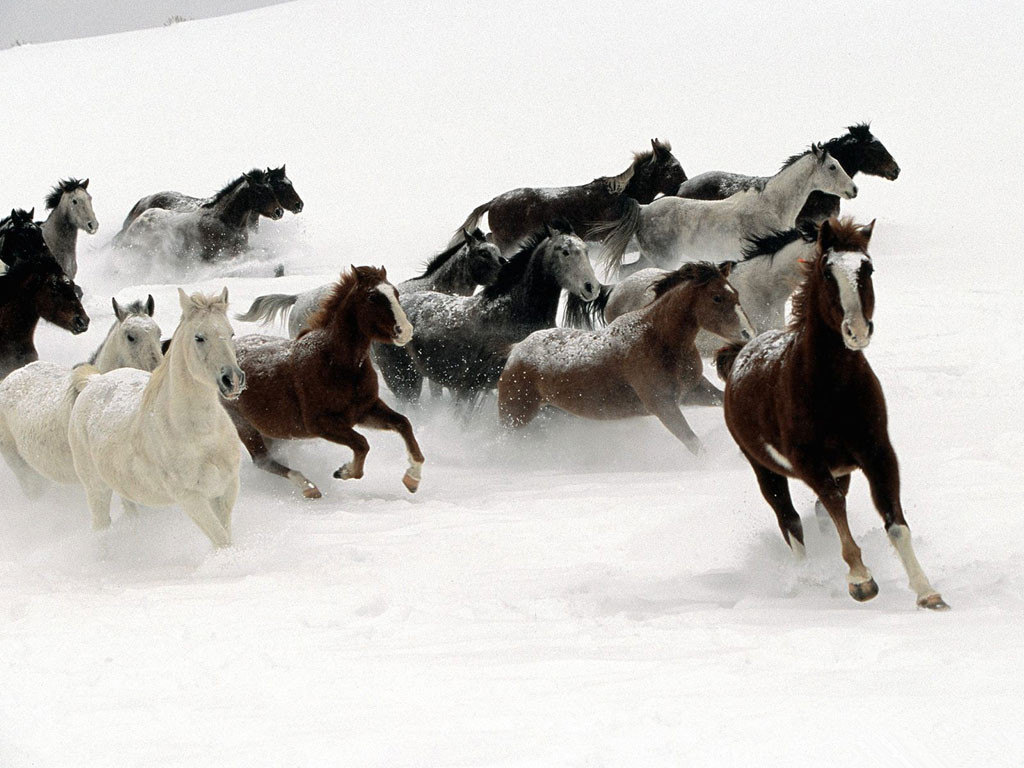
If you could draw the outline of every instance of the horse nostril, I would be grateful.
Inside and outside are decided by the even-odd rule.
[[[295,212],[298,213],[302,211],[304,206],[301,202],[297,204],[295,208]]]
[[[586,282],[584,286],[585,290],[588,294],[593,293],[593,284],[590,282]]]

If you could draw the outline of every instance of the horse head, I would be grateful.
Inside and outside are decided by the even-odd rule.
[[[667,273],[653,284],[655,300],[668,301],[660,299],[678,286],[686,286],[679,291],[687,291],[688,295],[680,293],[678,297],[687,312],[691,312],[701,328],[720,337],[730,343],[745,343],[756,335],[754,329],[740,303],[739,293],[729,284],[728,279],[735,262],[727,261],[718,265],[708,262],[687,262],[675,271]]]
[[[353,266],[350,273],[356,282],[351,291],[356,299],[355,309],[357,327],[371,340],[402,346],[412,340],[413,328],[400,304],[398,291],[387,279],[386,269],[382,266],[378,268],[367,266]],[[348,279],[343,275],[342,284]]]
[[[23,275],[22,290],[33,296],[35,309],[40,317],[76,335],[86,331],[89,326],[89,317],[82,305],[80,299],[82,295],[81,289],[65,274],[62,268],[50,254],[47,253],[41,257],[19,262],[7,273],[13,278],[17,275]]]
[[[227,318],[228,292],[226,286],[219,295],[187,294],[180,288],[178,290],[182,316],[169,351],[170,355],[183,354],[188,372],[194,380],[206,386],[216,387],[222,397],[231,400],[236,399],[245,387],[245,375],[237,363],[233,341],[234,332]]]
[[[11,215],[0,222],[0,260],[9,266],[13,266],[17,261],[50,255],[40,226],[34,220],[34,208],[28,211],[18,209],[12,210]]]
[[[463,229],[464,242],[467,249],[466,258],[469,270],[470,279],[478,285],[487,286],[492,284],[497,280],[501,267],[508,261],[501,254],[497,246],[487,240],[485,235],[478,229],[471,232]]]
[[[267,218],[278,220],[284,216],[284,209],[278,199],[273,186],[266,171],[255,170],[242,174],[249,190],[250,209]]]
[[[813,268],[819,289],[817,309],[827,326],[839,334],[848,350],[861,350],[868,346],[873,330],[872,320],[875,300],[872,279],[873,265],[867,250],[875,221],[859,228],[849,219],[838,220],[833,218],[822,223],[818,239],[819,256]]]
[[[837,195],[845,199],[854,199],[857,195],[857,187],[838,161],[820,144],[814,144],[808,154],[813,159],[811,180],[812,188],[830,194]]]
[[[592,301],[598,296],[600,284],[593,270],[588,254],[586,244],[574,233],[570,224],[561,219],[545,224],[546,240],[541,245],[548,268],[563,289],[585,301]]]
[[[867,123],[848,126],[848,135],[844,137],[852,152],[857,166],[856,170],[871,175],[880,176],[891,181],[898,177],[901,169],[895,160],[884,146],[871,132]]]
[[[681,165],[672,153],[670,142],[655,138],[651,140],[653,154],[652,161],[656,169],[657,191],[665,195],[674,195],[681,184],[687,180],[687,176]]]
[[[126,306],[120,305],[114,297],[112,303],[116,319],[116,326],[112,333],[108,343],[114,344],[113,356],[117,367],[131,367],[147,371],[153,371],[163,358],[161,346],[161,330],[152,317],[155,307],[153,298],[150,294],[145,304],[140,301],[136,301]]]
[[[267,167],[266,172],[269,183],[279,203],[287,210],[296,214],[302,211],[304,207],[304,203],[296,191],[292,182],[286,175],[285,164],[279,168],[273,169]]]
[[[89,179],[80,180],[75,178],[61,179],[51,191],[46,200],[47,209],[59,211],[66,220],[77,228],[92,234],[96,234],[99,225],[93,210],[91,196],[87,191]]]

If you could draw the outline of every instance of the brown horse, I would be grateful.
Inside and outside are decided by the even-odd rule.
[[[47,251],[32,258],[17,260],[0,279],[0,379],[8,375],[11,371],[38,360],[38,353],[34,345],[34,334],[38,321],[42,318],[76,334],[86,331],[89,325],[89,318],[80,301],[81,289],[68,278],[56,260]]]
[[[320,490],[301,473],[281,464],[269,456],[270,440],[320,437],[352,448],[354,459],[333,473],[338,479],[357,479],[363,476],[363,464],[369,448],[366,439],[352,428],[356,425],[399,432],[405,442],[410,465],[402,481],[410,492],[417,491],[424,459],[407,418],[389,408],[378,397],[378,377],[369,360],[370,344],[375,341],[405,345],[412,336],[412,328],[398,302],[397,290],[387,280],[384,268],[356,267],[345,273],[310,321],[310,328],[294,340],[258,335],[243,336],[235,341],[238,362],[246,375],[247,387],[237,400],[223,402],[256,466],[291,480],[307,498],[320,498]]]
[[[498,384],[499,417],[507,427],[519,427],[531,421],[546,403],[582,417],[597,419],[614,419],[653,414],[696,455],[702,446],[679,409],[679,402],[709,405],[721,404],[720,392],[702,376],[702,362],[694,341],[701,327],[734,343],[753,337],[753,330],[739,304],[739,296],[727,282],[731,262],[721,267],[705,262],[691,262],[664,276],[654,286],[656,301],[644,309],[625,314],[602,330],[592,331],[562,328],[537,331],[514,346]]]
[[[787,478],[801,479],[817,494],[836,526],[842,545],[842,555],[849,567],[848,585],[851,596],[861,602],[872,598],[879,592],[847,525],[846,497],[852,471],[861,468],[868,480],[873,498],[889,537],[904,566],[919,606],[934,609],[949,608],[926,578],[913,551],[911,536],[900,502],[898,461],[888,436],[886,405],[881,387],[862,351],[871,340],[874,303],[871,260],[867,250],[874,223],[859,228],[849,219],[830,219],[821,225],[816,258],[808,264],[807,276],[791,302],[793,318],[787,331],[767,331],[737,352],[736,348],[720,350],[716,363],[725,381],[725,418],[729,429],[753,469],[763,495],[775,512],[784,538],[797,555],[803,555],[803,526],[792,504]]]

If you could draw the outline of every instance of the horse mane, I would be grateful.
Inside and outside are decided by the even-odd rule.
[[[723,276],[717,264],[705,261],[684,263],[681,267],[657,279],[651,286],[656,300],[678,285],[691,282],[698,286],[703,285],[714,279]]]
[[[780,172],[784,170],[792,165],[807,155],[813,153],[820,153],[819,162],[824,162],[824,152],[826,148],[820,143],[816,143],[811,145],[804,151],[791,156],[781,165]]]
[[[64,276],[63,270],[51,254],[45,253],[32,258],[19,260],[9,267],[5,273],[0,276],[0,303],[6,304],[17,294],[23,290],[22,282],[30,274],[48,275],[52,274]]]
[[[536,231],[521,240],[517,252],[500,268],[497,278],[494,283],[484,288],[482,295],[489,299],[493,299],[507,294],[522,281],[534,252],[543,242],[549,238],[548,228],[555,232],[567,234],[574,234],[571,224],[564,219],[558,218],[550,222],[547,227]]]
[[[51,210],[55,209],[59,204],[62,196],[67,192],[71,192],[79,188],[84,188],[84,181],[73,177],[67,179],[59,180],[58,184],[53,187],[45,199],[46,209]]]
[[[320,303],[319,307],[309,319],[306,330],[299,334],[299,337],[313,330],[327,327],[339,308],[351,294],[360,281],[360,270],[364,276],[375,277],[379,283],[386,278],[382,269],[371,267],[356,267],[342,272],[338,281],[324,299]]]
[[[268,173],[261,169],[255,168],[241,175],[227,184],[223,188],[213,195],[203,207],[210,207],[215,205],[221,201],[228,195],[235,191],[240,184],[247,181],[250,176],[258,183],[263,183],[267,181]]]
[[[847,135],[833,139],[825,145],[841,141],[846,138],[858,143],[867,143],[874,139],[873,135],[870,130],[870,123],[866,122],[862,122],[847,127]]]
[[[810,296],[814,282],[815,268],[822,255],[819,241],[814,258],[803,263],[804,278],[793,294],[791,300],[791,319],[788,330],[798,331],[806,324],[810,308]],[[865,234],[862,228],[856,225],[852,217],[844,217],[839,219],[833,218],[829,220],[833,241],[831,250],[860,252],[866,254],[870,236]]]
[[[816,224],[811,221],[802,221],[796,227],[786,230],[774,230],[765,235],[757,236],[749,236],[745,239],[747,243],[742,252],[742,260],[745,261],[764,256],[772,257],[786,246],[800,239],[810,243],[816,241],[818,229]]]
[[[655,154],[653,147],[651,148],[634,153],[634,167],[638,166],[653,159]],[[668,153],[672,151],[671,143],[667,140],[654,139],[652,144],[655,144],[661,149]]]
[[[283,181],[286,177],[285,167],[284,165],[278,168],[272,168],[268,167],[265,172],[266,175],[269,181]]]
[[[434,273],[466,245],[465,239],[457,244],[452,246],[431,258],[425,265],[424,272],[412,279],[420,279],[428,276]],[[486,235],[477,227],[471,234],[478,239],[483,239]]]

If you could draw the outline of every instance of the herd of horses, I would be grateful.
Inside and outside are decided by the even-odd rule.
[[[109,526],[111,495],[118,493],[129,515],[140,505],[179,504],[217,547],[231,543],[231,512],[239,489],[239,439],[259,468],[290,480],[308,499],[322,495],[315,483],[274,456],[276,441],[318,437],[352,448],[353,457],[333,474],[337,479],[361,478],[369,444],[355,427],[396,431],[405,441],[409,463],[401,481],[411,493],[419,488],[424,460],[409,419],[380,399],[378,373],[400,405],[418,401],[426,380],[434,398],[450,390],[457,408],[472,414],[496,391],[498,420],[510,430],[520,429],[550,406],[591,420],[653,415],[694,454],[704,449],[679,406],[723,406],[727,427],[745,456],[790,548],[803,555],[803,527],[789,495],[789,479],[806,482],[839,532],[851,596],[863,602],[879,591],[848,528],[846,498],[852,471],[861,470],[921,607],[948,608],[920,569],[900,503],[898,464],[888,436],[883,392],[863,353],[873,331],[872,261],[867,251],[874,226],[838,217],[840,200],[856,196],[855,173],[897,179],[900,167],[864,123],[787,159],[777,175],[758,177],[715,171],[688,179],[667,141],[654,140],[623,172],[575,187],[512,189],[473,209],[448,245],[417,276],[393,286],[384,267],[352,266],[337,282],[300,294],[261,295],[239,319],[258,323],[288,318],[288,338],[256,334],[235,338],[227,315],[228,295],[179,294],[181,319],[170,341],[161,341],[151,297],[124,307],[114,299],[115,323],[91,360],[70,370],[38,359],[31,337],[40,317],[78,334],[89,326],[75,279],[75,233],[98,230],[85,180],[62,180],[47,199],[49,219],[35,223],[32,211],[16,210],[0,223],[0,377],[0,451],[30,497],[40,493],[45,480],[83,485],[95,528]],[[244,252],[261,216],[275,220],[304,206],[283,168],[249,171],[206,199],[166,191],[144,197],[132,208],[112,244],[147,255],[162,252],[181,259],[226,260]],[[704,359],[713,358],[725,391],[704,376]],[[592,248],[613,282],[601,283],[591,261]],[[486,213],[490,233],[477,228]]]

